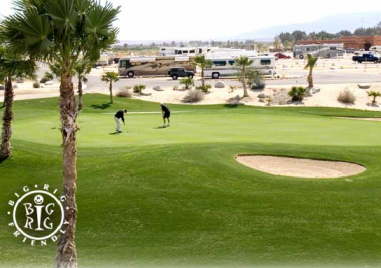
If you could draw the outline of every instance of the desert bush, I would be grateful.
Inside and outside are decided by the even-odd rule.
[[[292,99],[292,101],[303,101],[304,98],[307,92],[307,88],[301,87],[297,87],[295,86],[291,88],[291,89],[288,93],[288,94]]]
[[[348,89],[344,89],[346,90],[341,91],[338,96],[337,100],[340,102],[347,104],[354,104],[356,100],[356,98],[353,92]]]
[[[147,87],[144,85],[134,85],[133,89],[133,93],[140,94],[142,94],[143,90]]]
[[[41,87],[39,82],[35,81],[33,84],[33,88],[40,88]]]
[[[173,89],[175,91],[179,90],[179,87],[178,86],[174,86]]]
[[[183,84],[185,87],[185,89],[190,89],[194,84],[194,82],[192,78],[188,77],[184,78],[180,80],[180,84]]]
[[[131,91],[127,89],[124,89],[120,91],[116,94],[117,97],[122,98],[132,98],[132,93]]]
[[[186,95],[183,100],[183,102],[188,103],[193,103],[198,102],[204,99],[205,95],[202,91],[198,90],[190,90]]]
[[[265,83],[263,78],[261,77],[263,76],[258,75],[254,77],[253,78],[251,82],[251,89],[256,90],[262,90],[266,88],[266,83]]]
[[[48,78],[44,77],[40,80],[41,85],[42,84],[44,84],[49,81],[50,81]]]
[[[209,91],[212,87],[211,85],[204,85],[206,86],[202,86],[196,87],[196,89],[205,93],[208,93]]]

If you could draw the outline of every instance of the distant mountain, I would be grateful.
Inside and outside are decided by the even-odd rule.
[[[248,33],[245,33],[238,36],[232,37],[235,39],[252,39],[269,40],[273,40],[276,35],[282,32],[291,32],[295,30],[299,30],[307,32],[307,33],[314,32],[326,31],[330,33],[335,33],[344,30],[354,31],[356,29],[362,27],[373,27],[377,25],[381,20],[381,12],[374,12],[370,13],[341,14],[335,16],[327,17],[311,22],[286,25],[282,25],[266,28]]]

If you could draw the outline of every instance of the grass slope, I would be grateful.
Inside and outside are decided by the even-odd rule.
[[[335,116],[371,117],[381,114],[361,111],[315,108],[276,108],[170,105],[171,110],[185,112],[173,115],[171,128],[158,130],[161,123],[159,114],[132,114],[127,116],[127,132],[121,135],[110,135],[114,130],[113,112],[124,107],[133,112],[160,112],[158,104],[118,98],[113,106],[107,106],[107,95],[85,95],[86,106],[79,119],[81,129],[78,135],[79,154],[78,159],[78,202],[79,212],[77,242],[80,264],[89,267],[164,266],[183,267],[195,265],[233,266],[286,265],[347,265],[377,267],[381,260],[380,198],[381,150],[379,137],[381,123],[329,118]],[[12,236],[12,229],[6,227],[9,221],[6,204],[14,192],[26,184],[47,183],[60,188],[62,179],[60,141],[57,99],[19,101],[15,103],[14,141],[14,156],[0,165],[0,267],[10,266],[51,267],[54,261],[55,249],[54,244],[44,248],[24,245]],[[366,166],[367,172],[347,179],[323,180],[295,179],[261,173],[236,163],[234,156],[240,153],[285,155],[356,162]]]

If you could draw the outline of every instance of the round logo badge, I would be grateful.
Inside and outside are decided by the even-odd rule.
[[[54,196],[58,190],[56,189],[51,192],[49,190],[50,186],[46,184],[40,190],[37,184],[33,187],[36,189],[31,190],[28,186],[24,186],[22,194],[14,193],[18,200],[10,200],[8,204],[13,209],[7,212],[12,217],[12,221],[9,226],[16,229],[13,234],[16,238],[23,237],[23,243],[27,242],[34,246],[39,242],[42,246],[46,246],[48,240],[55,242],[58,240],[58,232],[65,233],[62,227],[68,224],[64,219],[65,217],[65,212],[63,212],[69,208],[64,209],[63,202],[67,199],[63,196],[59,197]]]

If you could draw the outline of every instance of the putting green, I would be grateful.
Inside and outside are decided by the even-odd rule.
[[[114,135],[113,112],[125,108],[133,112],[160,112],[159,104],[117,98],[114,105],[107,105],[108,96],[99,95],[85,95],[85,108],[79,117],[78,148],[78,205],[79,213],[76,240],[81,267],[180,267],[213,266],[217,267],[258,266],[361,266],[378,267],[381,260],[381,227],[379,219],[381,196],[381,155],[381,122],[351,120],[332,118],[345,116],[366,117],[381,116],[377,113],[337,109],[309,108],[258,108],[250,107],[169,105],[172,111],[184,111],[172,115],[171,128],[159,129],[162,124],[160,114],[138,113],[127,115],[123,135]],[[54,264],[55,246],[32,247],[12,236],[6,205],[14,192],[24,186],[45,183],[61,188],[62,180],[61,153],[57,99],[16,101],[13,140],[13,157],[0,164],[0,267],[20,267],[27,264],[31,267],[50,267]],[[276,176],[249,169],[234,160],[237,154],[272,155],[331,160],[358,163],[366,167],[366,171],[349,179],[315,180]]]

